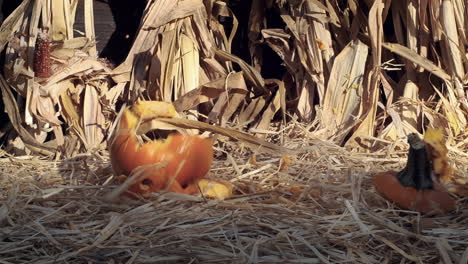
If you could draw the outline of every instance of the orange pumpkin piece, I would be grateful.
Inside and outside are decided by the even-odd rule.
[[[440,129],[431,129],[431,128],[425,131],[424,140],[427,145],[428,149],[428,153],[432,162],[435,177],[451,192],[463,197],[468,195],[468,181],[467,177],[460,173],[453,167],[451,165],[448,158],[448,152],[443,135],[443,131]]]
[[[136,131],[139,123],[158,117],[173,117],[176,113],[171,103],[149,101],[143,102],[139,101],[133,107],[125,109],[118,125],[114,138],[110,145],[110,157],[112,166],[116,175],[126,175],[130,177],[137,173],[140,173],[135,183],[130,186],[127,191],[145,196],[152,192],[166,190],[180,193],[193,194],[198,192],[196,181],[206,176],[211,166],[213,156],[212,139],[178,133],[171,134],[164,140],[157,140],[141,144],[138,140]],[[167,163],[163,168],[155,169],[162,162]]]
[[[433,189],[419,190],[413,187],[408,187],[401,185],[400,181],[399,181],[395,172],[384,172],[386,173],[381,173],[374,176],[373,183],[377,191],[382,194],[385,198],[394,202],[402,208],[413,210],[423,213],[438,212],[446,212],[455,209],[455,201],[445,189],[443,186],[438,183],[435,184]]]
[[[207,198],[213,198],[221,200],[223,200],[232,196],[234,186],[229,182],[221,180],[207,179],[201,179],[197,181],[198,187],[202,195]]]
[[[421,140],[417,134],[409,134],[408,141],[410,145],[407,164],[405,168],[399,172],[392,171],[376,174],[373,178],[373,184],[378,192],[385,198],[396,203],[399,207],[424,213],[444,213],[455,209],[456,205],[455,201],[448,192],[443,185],[433,178],[434,172],[426,144]]]

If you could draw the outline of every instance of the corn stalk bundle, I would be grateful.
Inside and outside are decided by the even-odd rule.
[[[78,32],[73,28],[78,0],[58,0],[36,1],[24,0],[20,7],[2,24],[0,39],[6,50],[5,77],[1,84],[4,103],[10,119],[21,140],[29,150],[50,154],[59,149],[68,152],[101,149],[115,118],[115,104],[119,101],[130,104],[138,99],[172,101],[179,112],[187,114],[188,118],[225,126],[248,127],[252,133],[271,129],[271,123],[281,109],[283,123],[289,109],[319,138],[360,150],[370,150],[380,147],[379,143],[402,139],[410,132],[421,131],[428,126],[444,128],[451,144],[466,149],[468,106],[466,91],[468,62],[466,52],[467,7],[464,1],[337,1],[279,1],[253,0],[250,7],[247,38],[250,61],[232,54],[233,40],[239,36],[237,17],[229,7],[240,1],[188,0],[169,0],[149,1],[144,11],[138,32],[126,60],[115,68],[98,57],[95,44],[92,0],[85,0],[85,33]],[[268,46],[279,56],[286,71],[273,79],[265,79],[261,74],[269,60],[261,52]],[[232,30],[226,30],[219,17],[230,18]]]
[[[113,71],[113,78],[116,82],[118,89],[127,91],[124,96],[124,101],[131,102],[139,98],[174,102],[178,111],[189,113],[190,118],[198,119],[205,115],[205,121],[225,126],[236,117],[242,125],[250,124],[253,128],[267,129],[273,116],[279,109],[280,103],[278,89],[282,84],[273,80],[265,80],[256,69],[238,57],[231,54],[232,41],[236,33],[238,23],[236,18],[225,2],[217,1],[187,0],[183,1],[161,0],[149,4],[145,10],[139,32],[127,59]],[[217,18],[221,16],[232,18],[232,29],[228,34]],[[240,71],[235,71],[233,65],[237,65]]]
[[[236,117],[240,123],[259,129],[268,129],[271,119],[285,102],[279,98],[285,95],[284,85],[276,80],[264,80],[258,71],[241,59],[231,54],[232,41],[236,33],[238,21],[225,2],[193,0],[177,1],[167,0],[148,2],[142,17],[139,30],[126,60],[115,68],[98,57],[95,44],[92,0],[85,0],[85,32],[78,37],[73,27],[78,1],[61,0],[35,1],[25,0],[2,26],[7,56],[4,87],[12,96],[5,100],[11,121],[16,117],[15,127],[28,150],[50,154],[58,150],[67,150],[67,156],[75,150],[80,152],[105,148],[104,142],[116,117],[115,104],[120,99],[125,103],[131,104],[138,99],[173,101],[178,111],[187,113],[190,119],[199,119],[225,126]],[[232,28],[228,34],[217,18],[222,16],[232,18]],[[237,65],[240,71],[234,71],[233,63]],[[19,94],[13,98],[12,91]]]
[[[375,142],[402,139],[410,132],[419,132],[427,126],[444,128],[451,138],[466,146],[468,107],[466,90],[468,63],[466,52],[468,43],[466,35],[468,24],[466,19],[467,11],[466,1],[344,1],[275,1],[271,5],[268,1],[259,0],[253,1],[250,21],[252,25],[251,30],[259,32],[256,42],[263,41],[281,57],[287,70],[285,80],[293,80],[295,91],[288,89],[288,95],[295,95],[290,101],[295,103],[294,110],[303,121],[312,121],[314,132],[318,137],[329,139],[337,143],[360,149],[369,149],[376,146]],[[278,9],[284,28],[268,28],[263,26],[268,19],[265,15],[259,18],[257,14],[264,14]],[[252,53],[252,57],[257,57],[259,53]],[[259,57],[252,61],[261,61]]]
[[[110,78],[112,66],[104,60],[98,58],[95,43],[93,12],[93,0],[84,0],[85,32],[77,33],[73,28],[78,1],[58,0],[36,1],[25,0],[6,20],[2,25],[2,45],[6,50],[4,71],[5,75],[1,83],[4,104],[12,124],[25,146],[25,150],[48,154],[53,154],[59,150],[70,154],[76,151],[102,148],[107,129],[110,125],[108,110],[112,109],[117,97]]]

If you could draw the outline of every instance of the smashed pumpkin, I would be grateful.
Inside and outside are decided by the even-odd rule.
[[[406,167],[400,171],[388,171],[374,175],[373,180],[373,184],[377,191],[386,199],[396,203],[399,207],[424,213],[444,213],[455,209],[456,205],[455,199],[452,197],[445,187],[439,180],[448,176],[439,175],[439,179],[435,175],[437,171],[441,171],[437,161],[429,153],[429,149],[426,142],[420,139],[418,135],[414,133],[408,136],[408,142],[410,146],[408,156]]]
[[[155,101],[137,101],[134,105],[124,110],[109,147],[111,163],[115,174],[131,177],[138,173],[134,183],[130,185],[128,192],[144,196],[162,190],[188,194],[195,194],[199,192],[197,181],[206,176],[212,164],[213,156],[212,139],[198,136],[179,133],[170,134],[166,139],[156,140],[141,144],[137,136],[137,130],[140,123],[159,117],[174,117],[178,114],[171,103]],[[157,165],[165,163],[163,167]]]

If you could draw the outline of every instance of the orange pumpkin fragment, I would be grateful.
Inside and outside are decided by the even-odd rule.
[[[460,173],[453,167],[452,167],[448,159],[448,150],[445,144],[443,133],[442,129],[428,129],[424,135],[424,140],[427,145],[428,149],[428,153],[432,162],[435,177],[451,192],[463,197],[468,195],[468,182],[467,178],[462,175],[464,173]]]
[[[171,134],[164,140],[157,140],[140,144],[137,137],[137,128],[140,122],[147,121],[157,117],[174,117],[176,112],[171,103],[149,101],[143,102],[139,101],[132,107],[125,109],[117,127],[116,133],[110,145],[110,157],[112,166],[116,175],[125,175],[130,177],[136,173],[140,174],[134,183],[128,188],[129,192],[146,196],[150,193],[162,190],[166,190],[180,193],[193,194],[198,192],[196,181],[206,176],[211,166],[213,156],[212,139],[178,133]],[[167,163],[164,167],[157,169],[158,164],[163,162]]]
[[[233,185],[227,181],[210,179],[201,179],[197,181],[198,186],[202,195],[207,198],[214,198],[222,200],[228,198],[232,196],[233,189]]]
[[[399,207],[424,213],[444,213],[455,209],[456,205],[455,200],[452,198],[443,185],[433,178],[434,171],[432,166],[432,162],[428,153],[426,144],[421,140],[417,134],[409,134],[408,141],[410,145],[407,164],[405,168],[400,172],[390,171],[378,174],[373,177],[373,184],[378,192],[387,199],[396,203]]]

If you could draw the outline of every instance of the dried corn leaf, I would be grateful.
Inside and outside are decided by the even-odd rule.
[[[107,66],[101,62],[91,58],[86,58],[74,57],[67,63],[69,64],[64,66],[61,70],[57,72],[46,81],[43,85],[42,89],[46,90],[57,83],[63,80],[68,78],[73,75],[84,75],[93,73],[94,74],[98,74],[99,72],[102,74],[109,74],[111,71]]]
[[[433,87],[436,92],[439,96],[441,100],[442,105],[442,109],[447,120],[450,128],[452,129],[454,135],[458,135],[464,131],[467,125],[467,121],[466,118],[461,109],[454,104],[449,101],[436,87]],[[449,86],[448,89],[451,87],[449,83],[446,84]]]
[[[2,23],[0,27],[0,50],[3,50],[6,44],[12,39],[13,35],[18,29],[25,14],[26,14],[26,10],[31,7],[30,6],[31,0],[24,0]]]
[[[262,54],[262,46],[258,43],[260,39],[260,32],[263,36],[263,31],[266,9],[267,9],[266,5],[266,1],[260,0],[253,0],[252,3],[249,16],[248,24],[249,32],[248,36],[249,42],[249,50],[252,63],[251,63],[253,67],[260,71],[262,65],[261,64],[263,55]]]
[[[0,45],[9,41],[6,53],[5,76],[13,89],[26,98],[26,105],[21,111],[30,134],[41,142],[53,129],[56,139],[54,143],[71,145],[58,127],[60,114],[69,126],[67,130],[81,137],[84,143],[97,137],[96,127],[86,130],[83,123],[77,124],[77,110],[91,102],[87,96],[89,88],[94,86],[92,112],[87,113],[87,122],[97,121],[104,134],[109,127],[101,111],[113,110],[121,94],[129,96],[121,99],[131,102],[143,96],[153,99],[174,100],[178,111],[190,111],[189,119],[199,116],[194,110],[199,110],[212,121],[223,126],[231,119],[243,125],[249,124],[253,131],[269,129],[271,120],[281,108],[285,120],[286,98],[302,120],[315,121],[309,126],[321,130],[315,135],[333,139],[340,144],[350,129],[357,128],[348,142],[349,147],[357,138],[364,139],[377,134],[385,138],[397,139],[429,120],[430,124],[448,124],[447,132],[452,136],[459,135],[465,130],[468,107],[465,89],[467,60],[466,53],[466,3],[460,0],[448,1],[437,0],[407,1],[403,4],[387,0],[341,3],[334,1],[254,1],[250,13],[249,47],[253,58],[251,65],[230,53],[231,44],[237,31],[237,19],[225,2],[200,0],[186,1],[162,0],[148,3],[144,12],[137,38],[125,62],[113,71],[104,63],[96,62],[93,9],[93,0],[85,0],[85,37],[73,38],[73,28],[78,0],[52,0],[32,2],[25,0],[17,11],[0,28]],[[57,35],[63,36],[64,43],[55,43],[52,53],[54,65],[58,70],[46,81],[35,79],[31,66],[39,25],[50,29]],[[351,75],[336,70],[344,65],[343,59],[334,55],[349,52],[349,41],[356,37],[372,47],[372,61],[362,63],[363,90],[360,80],[357,88],[343,89],[351,79]],[[279,55],[288,71],[284,80],[288,89],[279,84],[279,90],[261,76],[261,50],[266,43]],[[405,70],[392,75],[378,69],[393,70],[390,62],[381,63],[381,46],[395,54],[383,53],[385,60],[400,57],[407,60]],[[445,87],[434,92],[426,78],[430,73],[444,80]],[[383,21],[394,24],[394,32],[388,27],[388,40],[395,39],[398,44],[383,43],[382,28]],[[224,26],[216,20],[218,15],[232,18],[233,28],[227,37]],[[265,14],[274,9],[279,10],[279,17],[285,24],[284,29],[269,27],[276,12]],[[239,64],[243,72],[232,73],[232,62]],[[106,78],[112,78],[118,83],[110,89]],[[383,87],[384,101],[379,101],[379,89]],[[377,112],[379,106],[385,105],[381,114]],[[366,143],[360,147],[368,149],[371,145]],[[371,6],[368,18],[365,13]]]
[[[363,102],[363,106],[365,113],[361,116],[364,116],[362,123],[358,126],[356,130],[348,141],[347,140],[346,146],[351,147],[356,147],[361,150],[370,151],[372,146],[371,142],[367,141],[367,139],[373,137],[375,132],[376,124],[376,116],[378,103],[379,93],[379,85],[381,81],[381,75],[379,70],[376,67],[375,70],[371,71],[368,77],[366,89],[367,89],[367,94],[366,98]]]
[[[10,88],[3,76],[4,75],[0,75],[0,86],[2,93],[3,102],[5,107],[6,112],[8,115],[11,123],[14,128],[28,149],[36,153],[49,156],[55,154],[55,148],[52,146],[40,143],[23,127],[21,115],[14,97]]]
[[[256,69],[249,65],[243,60],[240,58],[225,51],[218,49],[214,49],[215,54],[222,60],[227,61],[231,61],[237,63],[241,69],[244,75],[244,78],[250,82],[256,88],[258,92],[263,93],[268,92],[265,88],[265,84],[264,80],[260,74]]]
[[[61,0],[50,0],[51,26],[52,39],[55,41],[59,41],[64,40],[69,38],[68,22],[67,24],[66,20],[66,15],[69,11],[69,9],[66,9],[65,2],[67,1]]]
[[[275,92],[273,92],[274,96],[268,101],[268,106],[263,109],[263,113],[254,126],[254,130],[259,131],[267,131],[270,127],[271,122],[278,111],[282,109],[283,122],[285,125],[286,114],[285,109],[286,105],[285,92],[285,87],[283,82],[277,80],[269,79],[266,80],[267,84],[275,85]],[[260,137],[266,136],[265,134]]]
[[[112,106],[113,109],[119,97],[123,92],[125,88],[126,84],[127,83],[122,82],[117,84],[104,94],[102,98],[103,102],[105,102],[108,104],[106,105]]]
[[[399,101],[386,109],[388,114],[391,118],[391,123],[384,128],[380,133],[378,137],[384,139],[392,141],[396,141],[398,139],[404,138],[410,133],[418,133],[418,132],[414,125],[402,120],[401,110],[403,107],[407,108],[418,109],[418,103],[413,100],[409,100],[400,99]]]
[[[345,132],[351,129],[360,113],[360,108],[362,103],[361,99],[363,94],[362,81],[363,83],[365,64],[367,59],[368,47],[359,40],[350,43],[335,59],[328,84],[323,105],[323,110],[321,116],[321,126],[328,130],[327,135],[335,137],[337,142],[341,142],[345,135]],[[336,133],[340,131],[338,135]]]
[[[178,33],[175,29],[171,29],[161,34],[161,46],[160,65],[161,69],[159,76],[159,82],[160,86],[159,89],[160,95],[154,95],[154,98],[159,99],[159,98],[164,101],[172,101],[172,94],[173,90],[172,83],[174,80],[174,68],[177,67],[178,59],[176,62],[176,48],[178,37]]]
[[[424,57],[428,57],[429,47],[430,43],[429,34],[429,29],[428,10],[429,0],[422,0],[424,1],[420,1],[419,6],[419,31],[417,32],[420,44],[419,53],[420,55]],[[418,68],[417,70],[418,72],[422,71],[422,69]]]
[[[28,52],[26,58],[22,57],[26,62],[25,66],[27,71],[32,72],[34,59],[35,45],[40,31],[38,27],[39,23],[39,19],[41,12],[46,10],[46,1],[36,1],[33,6],[30,17],[29,31],[26,33],[26,30],[22,31],[25,33],[28,35],[27,44],[27,50]],[[33,80],[28,78],[27,83],[27,89],[32,89]],[[27,24],[29,19],[24,19],[23,23]]]
[[[232,129],[211,125],[203,122],[178,118],[155,118],[157,119],[142,123],[138,130],[138,134],[143,134],[149,131],[156,129],[197,129],[203,131],[207,131],[227,137],[245,144],[251,148],[255,152],[263,152],[275,155],[280,155],[295,154],[297,151],[285,147],[279,146],[256,137],[249,134]]]
[[[151,5],[148,5],[143,16],[139,32],[125,61],[114,70],[115,75],[114,78],[116,82],[128,81],[130,79],[128,74],[132,71],[136,56],[150,51],[158,41],[157,35],[162,32],[160,27],[163,27],[172,21],[176,21],[185,17],[192,16],[197,16],[199,12],[203,13],[204,7],[201,0],[183,1],[164,0],[162,1],[158,1]],[[204,36],[199,36],[204,38]]]
[[[434,42],[438,42],[442,39],[443,31],[442,33],[442,28],[440,24],[440,19],[439,21],[441,6],[441,0],[437,0],[437,1],[433,0],[429,6],[428,4],[429,10],[429,14],[430,24],[433,32],[432,33],[432,39]]]
[[[228,82],[224,85],[223,89],[224,91],[217,100],[208,117],[208,120],[215,121],[216,119],[220,120],[221,126],[225,126],[229,120],[238,109],[240,104],[243,102],[246,95],[248,91],[247,90],[246,84],[244,79],[242,73],[236,73],[234,74],[228,74],[226,78],[227,82],[231,78],[233,78],[233,86],[236,90],[232,89],[231,87],[227,87]]]
[[[224,27],[222,27],[218,24],[219,25],[218,29],[220,32],[221,37],[224,43],[224,47],[227,52],[231,53],[231,50],[232,42],[237,31],[239,24],[237,19],[233,12],[231,11],[225,2],[220,1],[216,1],[213,6],[213,16],[216,17],[220,16],[232,18],[233,21],[231,31],[228,38],[227,39],[224,31]]]
[[[94,21],[93,0],[84,0],[84,9],[85,31],[85,36],[91,41],[95,44],[96,43],[96,39],[94,27],[95,24]],[[88,51],[89,55],[93,57],[97,57],[97,54],[96,45],[92,45]],[[71,38],[73,37],[72,32],[71,32],[67,35],[67,39]],[[67,1],[69,0],[64,0]]]
[[[261,31],[262,35],[269,47],[271,47],[283,61],[288,69],[290,73],[295,73],[302,70],[300,66],[300,62],[296,62],[295,59],[293,47],[289,46],[290,36],[284,30],[278,29],[265,29]]]
[[[417,53],[399,44],[393,43],[383,43],[382,46],[390,51],[399,55],[403,57],[408,60],[409,60],[425,69],[431,73],[446,81],[451,79],[448,73],[441,68],[436,65],[431,61],[421,56]]]
[[[252,101],[248,104],[246,108],[241,111],[238,116],[238,121],[240,125],[247,125],[254,121],[265,107],[266,103],[266,99],[262,97],[258,97],[251,100]]]
[[[61,125],[62,123],[58,118],[57,113],[56,115],[55,105],[52,100],[50,96],[42,96],[39,94],[39,90],[37,86],[33,89],[29,106],[30,110],[34,117],[45,123],[49,123],[52,125]]]
[[[238,72],[208,83],[204,84],[199,88],[197,88],[187,93],[181,97],[173,103],[176,108],[178,112],[180,112],[191,109],[196,106],[202,103],[210,101],[212,99],[218,98],[221,94],[226,93],[231,95],[238,94],[243,98],[248,92],[246,86],[245,81],[241,72]]]
[[[85,37],[76,37],[74,38],[68,39],[66,40],[58,46],[61,49],[73,49],[71,50],[81,49],[91,44],[91,40]]]
[[[182,79],[183,83],[182,86],[183,88],[179,90],[176,99],[185,94],[195,89],[199,86],[199,53],[194,42],[187,35],[183,34],[180,37],[180,54],[182,70]]]
[[[304,121],[311,121],[316,118],[316,114],[315,110],[314,103],[316,96],[315,92],[317,87],[316,82],[312,81],[309,77],[303,79],[301,85],[297,89],[301,91],[300,94],[297,106],[297,111],[300,118]]]
[[[332,39],[328,23],[328,16],[326,16],[326,10],[322,4],[318,1],[306,1],[305,3],[307,8],[306,9],[309,16],[312,15],[312,16],[308,18],[310,27],[310,29],[313,29],[313,33],[309,33],[311,38],[308,39],[309,43],[309,47],[312,51],[317,52],[314,56],[314,59],[318,62],[316,70],[321,70],[322,73],[325,69],[322,65],[322,59],[324,64],[325,64],[326,70],[331,71],[332,64],[332,60],[334,57],[334,51],[332,48]],[[311,45],[312,43],[318,45]],[[316,38],[314,39],[312,37]]]
[[[65,86],[66,89],[63,89],[60,95],[60,100],[62,108],[61,114],[67,122],[72,130],[80,137],[84,144],[86,144],[86,140],[85,140],[83,128],[81,126],[80,117],[69,95],[68,96],[68,91],[73,89],[74,85],[71,81],[64,81],[59,84]]]
[[[459,36],[460,36],[461,44],[468,45],[468,36],[466,30],[467,27],[468,29],[468,22],[466,18],[467,11],[468,7],[468,3],[466,1],[462,0],[457,0],[453,1],[454,8],[453,6],[453,8]]]
[[[126,61],[115,70],[114,80],[118,82],[130,81],[128,85],[130,89],[129,98],[131,102],[145,93],[150,99],[157,100],[171,101],[176,100],[185,101],[184,110],[190,110],[191,114],[188,118],[194,118],[198,117],[197,109],[185,108],[191,99],[194,104],[197,98],[190,95],[184,96],[204,83],[210,82],[226,75],[228,67],[214,60],[212,51],[213,47],[219,44],[222,49],[222,44],[216,42],[213,36],[221,32],[210,32],[206,24],[207,17],[202,1],[194,1],[158,2],[147,6],[143,19],[140,33],[137,37]],[[214,119],[220,119],[223,123],[227,118],[223,115],[215,115]],[[239,101],[244,98],[235,93],[236,100]],[[160,8],[172,11],[162,13]],[[217,107],[224,110],[227,106],[223,105]],[[235,111],[229,110],[228,117]],[[130,77],[125,70],[131,70]],[[148,34],[143,33],[142,30],[148,30]],[[232,102],[233,98],[228,98]],[[215,23],[211,25],[219,25]],[[212,69],[216,69],[215,73]]]
[[[289,72],[294,76],[297,91],[301,93],[299,100],[298,113],[302,119],[306,120],[314,118],[315,112],[313,105],[316,85],[312,82],[311,78],[304,69],[301,64],[288,42],[290,36],[282,30],[262,30],[262,35],[265,39],[267,44],[280,56]],[[287,92],[283,84],[279,86],[281,91],[279,92],[284,93],[281,97],[281,106],[283,113],[283,120],[285,120],[286,110],[286,96]]]
[[[419,28],[418,5],[419,1],[415,0],[409,0],[406,2],[407,6],[405,10],[406,16],[406,47],[413,52],[417,53],[418,49],[418,35],[417,33]],[[405,64],[409,81],[414,81],[415,75],[414,77],[416,66],[409,61]]]
[[[298,56],[301,66],[307,74],[295,76],[298,80],[298,87],[299,100],[297,106],[297,111],[301,119],[307,121],[311,121],[315,116],[315,112],[314,103],[316,94],[314,93],[317,89],[319,105],[323,105],[325,89],[325,80],[322,50],[328,59],[329,56],[325,52],[328,48],[328,33],[324,25],[316,21],[311,18],[301,17],[295,20],[289,15],[283,14],[281,17],[294,38],[296,44],[296,48],[294,56]],[[309,12],[317,7],[310,3],[303,3],[307,6],[306,11],[299,12]],[[319,33],[323,40],[317,37]],[[322,10],[317,11],[322,13]],[[313,27],[309,23],[314,25]]]
[[[50,54],[52,59],[53,59],[58,62],[63,63],[65,63],[72,58],[76,54],[75,50],[71,49],[53,49]]]
[[[405,104],[404,106],[403,104],[401,111],[402,121],[410,125],[415,128],[417,128],[417,119],[419,115],[418,108],[417,106],[410,104]],[[404,88],[403,97],[408,99],[417,100],[419,97],[419,87],[412,81],[408,80]],[[405,131],[406,134],[410,131]]]
[[[346,146],[352,146],[369,151],[371,148],[371,144],[366,140],[374,135],[376,124],[376,117],[378,102],[381,73],[379,67],[381,63],[381,55],[382,49],[381,45],[383,40],[383,18],[382,18],[384,6],[381,0],[377,0],[373,4],[369,13],[369,33],[371,38],[372,58],[371,70],[368,76],[368,79],[366,83],[366,89],[363,95],[363,101],[362,105],[364,113],[363,114],[363,120],[351,137],[347,142]]]
[[[441,22],[445,38],[445,47],[447,50],[447,59],[449,63],[448,65],[451,73],[460,79],[464,77],[465,73],[464,66],[462,62],[462,55],[460,51],[460,43],[457,24],[455,18],[453,2],[443,0],[441,7]]]
[[[217,99],[216,103],[215,104],[211,110],[208,116],[208,121],[215,123],[218,119],[221,126],[223,126],[227,123],[228,119],[227,118],[223,118],[225,109],[230,111],[227,114],[230,116],[236,110],[238,105],[240,104],[244,97],[242,94],[239,98],[239,94],[233,94],[236,98],[235,97],[235,102],[231,102],[231,96],[227,92],[223,92]]]
[[[82,122],[84,130],[86,141],[86,147],[89,149],[93,149],[98,147],[102,142],[104,138],[103,130],[104,126],[104,117],[102,113],[102,108],[99,102],[99,97],[95,87],[90,85],[86,85],[84,96],[82,113]]]
[[[270,127],[271,120],[272,120],[274,116],[281,107],[281,95],[278,91],[271,101],[263,112],[262,116],[261,117],[255,126],[255,130],[262,131],[267,131]],[[267,135],[262,136],[263,137]]]

